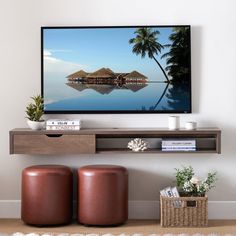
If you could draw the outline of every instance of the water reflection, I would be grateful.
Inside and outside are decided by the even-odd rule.
[[[170,108],[174,110],[185,110],[187,106],[189,109],[191,106],[191,92],[190,94],[191,88],[189,87],[191,87],[190,83],[175,83],[171,86],[169,87],[166,93],[167,102],[167,106],[166,107],[162,107],[163,110],[170,109]]]
[[[80,92],[84,91],[85,90],[92,90],[102,95],[106,95],[111,93],[112,91],[117,90],[129,90],[135,93],[139,91],[148,86],[151,86],[155,83],[147,83],[149,82],[143,83],[132,82],[126,83],[128,82],[123,82],[108,84],[110,83],[103,84],[102,85],[100,80],[99,83],[90,83],[78,81],[71,81],[67,83],[66,84],[66,85]],[[156,110],[164,97],[166,95],[168,87],[170,86],[170,83],[161,83],[165,85],[162,92],[158,94],[157,95],[157,100],[153,106],[150,106],[148,110]],[[142,106],[141,110],[146,110],[146,106]],[[169,96],[171,96],[170,94],[172,93],[172,89],[170,90],[169,91]],[[161,108],[164,109],[166,108]]]
[[[153,107],[150,107],[150,110],[156,110],[156,109],[160,103],[166,93],[167,90],[170,84],[171,83],[167,83],[166,86],[163,91],[160,97],[156,103]]]
[[[74,95],[47,104],[45,109],[52,110],[62,110],[95,111],[103,110],[104,111],[146,111],[164,111],[168,110],[187,111],[190,109],[190,91],[188,85],[179,84],[151,82],[141,83],[133,82],[106,84],[94,83],[90,83],[79,81],[67,81],[69,82],[63,85],[68,94]]]
[[[103,95],[108,94],[109,94],[114,90],[129,90],[133,92],[136,92],[144,88],[149,85],[146,83],[126,83],[108,84],[93,83],[79,82],[68,82],[70,83],[66,83],[66,85],[72,88],[77,90],[77,91],[81,92],[87,89],[91,89]]]

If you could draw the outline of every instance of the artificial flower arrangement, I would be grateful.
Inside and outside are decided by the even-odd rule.
[[[177,186],[179,190],[181,196],[205,196],[206,192],[207,192],[214,187],[214,183],[215,183],[217,179],[216,176],[216,172],[208,173],[206,178],[204,180],[200,180],[195,174],[193,169],[190,165],[189,167],[184,167],[181,169],[174,169],[176,170],[176,174],[175,174]]]

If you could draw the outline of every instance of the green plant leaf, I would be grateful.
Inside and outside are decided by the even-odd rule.
[[[26,108],[26,114],[28,119],[32,121],[41,121],[41,117],[43,116],[43,97],[42,99],[41,95],[37,95],[30,98],[34,101],[32,103],[28,104],[28,106]]]

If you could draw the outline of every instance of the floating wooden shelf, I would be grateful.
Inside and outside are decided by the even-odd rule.
[[[10,131],[10,154],[48,154],[46,155],[55,154],[93,154],[100,153],[104,154],[119,153],[137,153],[127,149],[127,143],[134,138],[140,138],[144,139],[150,144],[150,148],[140,153],[200,153],[221,153],[221,130],[217,128],[199,128],[195,130],[188,130],[182,129],[175,131],[162,128],[157,129],[153,128],[132,129],[82,129],[78,131],[51,131],[46,130],[34,131],[33,130],[20,128],[21,129],[14,129]],[[195,139],[197,144],[197,151],[170,151],[166,152],[161,150],[161,139]]]

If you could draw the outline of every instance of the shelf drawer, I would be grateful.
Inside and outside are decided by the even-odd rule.
[[[16,134],[12,137],[10,150],[11,154],[94,154],[96,150],[96,142],[95,135],[83,135],[77,134],[73,135],[69,134],[27,134],[28,135],[20,134]]]

